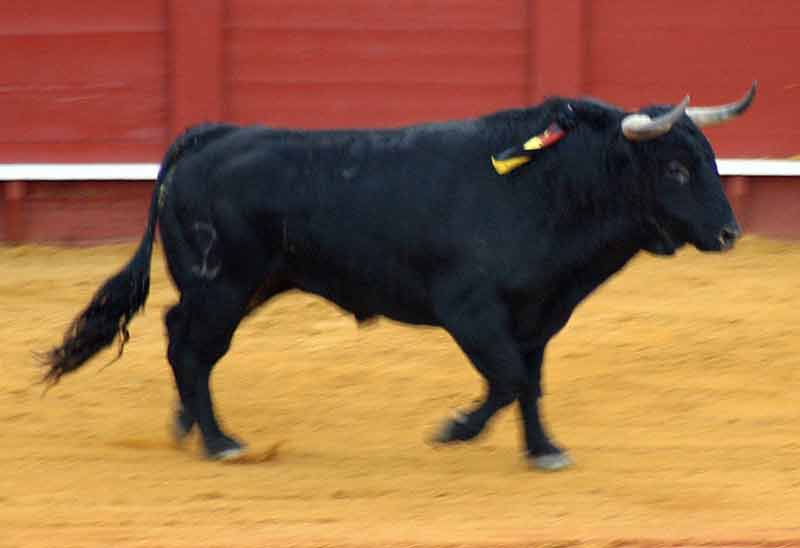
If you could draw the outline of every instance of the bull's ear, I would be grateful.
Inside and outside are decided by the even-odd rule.
[[[561,126],[556,123],[552,123],[544,132],[529,139],[523,144],[505,150],[491,157],[492,164],[496,172],[501,175],[507,174],[519,167],[531,161],[536,152],[553,144],[564,137],[565,131]]]

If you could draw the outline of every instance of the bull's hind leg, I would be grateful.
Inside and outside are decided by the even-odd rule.
[[[185,402],[189,400],[189,383],[185,380],[180,368],[175,366],[179,362],[177,355],[179,344],[183,337],[182,331],[187,322],[180,304],[176,304],[166,313],[165,322],[167,328],[169,344],[168,351],[168,358],[172,368],[177,390],[180,398],[176,407],[171,426],[173,437],[178,444],[182,443],[187,436],[191,433],[196,423],[193,415]]]
[[[220,286],[207,286],[182,292],[181,302],[170,310],[166,317],[169,339],[168,358],[173,371],[181,402],[175,421],[176,435],[187,433],[195,423],[200,427],[207,457],[214,459],[226,459],[238,456],[244,447],[236,440],[222,431],[216,418],[209,386],[210,375],[214,365],[228,350],[234,332],[246,310],[246,299],[242,292]]]

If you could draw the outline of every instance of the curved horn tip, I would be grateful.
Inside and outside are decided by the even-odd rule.
[[[746,95],[746,97],[748,100],[748,104],[752,101],[756,94],[758,87],[758,81],[754,79],[752,83],[751,82],[751,86]]]
[[[757,80],[753,80],[750,87],[743,97],[738,101],[731,104],[736,106],[738,113],[742,112],[748,108],[752,102],[756,94],[758,86]]]
[[[717,106],[703,107],[694,107],[688,108],[686,114],[700,127],[716,125],[724,122],[741,114],[749,108],[756,94],[757,86],[757,81],[754,80],[746,94],[740,99],[731,103]]]

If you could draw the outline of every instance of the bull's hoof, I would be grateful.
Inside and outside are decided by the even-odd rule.
[[[188,436],[191,432],[195,424],[195,420],[186,412],[182,406],[179,406],[175,414],[172,426],[172,435],[176,444],[180,445]]]
[[[224,436],[211,441],[206,440],[205,449],[206,457],[211,460],[222,461],[228,461],[235,460],[243,456],[246,450],[245,446],[233,439],[226,436]]]
[[[560,452],[556,453],[552,453],[539,455],[528,455],[527,459],[530,467],[549,472],[561,470],[570,467],[574,464],[571,458],[565,453]]]
[[[476,437],[482,430],[477,430],[469,424],[468,417],[461,412],[457,412],[453,418],[446,421],[435,435],[431,438],[431,442],[437,444],[447,444],[461,442],[470,440]]]

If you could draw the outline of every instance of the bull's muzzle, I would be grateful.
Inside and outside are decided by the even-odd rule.
[[[722,228],[718,237],[721,251],[727,251],[733,248],[735,242],[741,235],[741,228],[735,223],[727,225]]]

